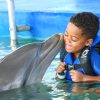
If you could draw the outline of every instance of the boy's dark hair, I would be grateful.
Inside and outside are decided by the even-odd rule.
[[[93,38],[94,40],[97,35],[99,28],[99,18],[97,16],[90,12],[81,12],[83,13],[79,13],[71,17],[70,22],[72,23],[78,27],[82,30],[83,34],[84,35],[88,38]]]

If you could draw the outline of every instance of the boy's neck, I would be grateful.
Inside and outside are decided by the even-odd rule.
[[[80,54],[80,52],[76,53],[73,54],[75,58],[78,58]]]
[[[75,53],[73,53],[74,57],[77,58],[78,58],[85,48],[88,48],[86,47],[85,47],[79,51]]]

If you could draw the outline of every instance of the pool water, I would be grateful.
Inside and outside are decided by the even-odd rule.
[[[0,37],[0,58],[2,58],[6,55],[10,53],[12,51],[12,47],[10,45],[10,37],[6,36],[7,37]],[[31,38],[27,38],[23,37],[25,38],[18,37],[17,40],[17,47],[19,47],[23,45],[28,43],[41,42],[45,41],[47,39],[41,39]]]
[[[26,86],[19,88],[6,91],[0,92],[0,100],[79,100],[100,100],[100,83],[91,82],[89,83],[73,83],[69,81],[64,80],[60,80],[56,79],[56,70],[55,72],[57,65],[58,67],[59,61],[59,54],[58,54],[53,61],[47,70],[45,74],[41,83],[33,84],[29,86]],[[6,37],[3,42],[0,42],[0,58],[2,58],[11,52],[12,52],[10,45],[9,39],[10,38]],[[18,38],[18,47],[28,43],[41,42],[45,40],[34,39],[30,38]]]
[[[51,86],[45,85],[41,83],[37,84],[34,84],[30,86],[19,88],[21,89],[16,89],[8,91],[2,92],[0,94],[0,99],[3,100],[100,100],[100,93],[94,91],[97,91],[95,86],[95,90],[92,85],[96,86],[94,85],[97,85],[95,83],[91,84],[90,83],[91,87],[90,88],[89,84],[84,84],[82,88],[79,90],[78,91],[73,88],[77,88],[80,86],[75,84],[70,83],[66,82],[68,83],[60,82],[54,82],[52,86],[52,82],[51,81]],[[71,89],[75,90],[72,92],[70,89]],[[67,89],[68,87],[69,89]]]

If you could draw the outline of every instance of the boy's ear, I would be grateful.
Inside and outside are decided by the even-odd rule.
[[[93,39],[88,39],[86,42],[86,46],[88,46],[92,44],[93,43]]]

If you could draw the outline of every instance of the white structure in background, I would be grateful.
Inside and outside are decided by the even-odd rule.
[[[7,1],[8,9],[9,25],[10,35],[11,40],[11,44],[12,50],[15,50],[16,48],[17,41],[17,37],[16,32],[29,31],[30,31],[31,27],[32,26],[26,25],[22,25],[16,26],[15,15],[15,11],[14,0],[5,0]]]
[[[15,17],[15,13],[14,0],[6,0],[7,2],[8,8],[9,22],[9,27],[11,40],[11,45],[12,49],[15,49],[16,47],[17,42],[16,35],[16,26]]]

